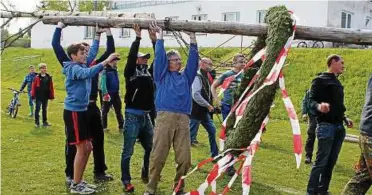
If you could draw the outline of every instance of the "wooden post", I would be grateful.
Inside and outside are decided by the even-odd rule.
[[[132,28],[135,23],[139,24],[141,28],[146,29],[148,28],[150,23],[154,21],[163,29],[167,30],[200,32],[205,33],[230,34],[249,36],[259,36],[267,33],[267,24],[250,24],[234,22],[212,21],[201,21],[179,20],[169,21],[166,26],[164,19],[151,19],[108,17],[76,16],[44,16],[42,20],[44,24],[56,24],[60,21],[70,26],[96,26],[96,24],[102,27],[125,28]],[[298,25],[295,38],[297,39],[314,40],[346,43],[366,45],[372,45],[372,30],[349,29],[328,27],[315,27]]]

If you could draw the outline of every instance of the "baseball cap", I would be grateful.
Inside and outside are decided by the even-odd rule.
[[[144,58],[148,59],[152,56],[148,53],[144,54],[145,53],[139,52],[138,51],[137,58]]]

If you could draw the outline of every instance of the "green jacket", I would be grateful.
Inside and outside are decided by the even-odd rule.
[[[308,114],[309,115],[315,116],[316,115],[316,111],[313,110],[310,106],[310,90],[307,90],[305,95],[302,101],[302,115]]]

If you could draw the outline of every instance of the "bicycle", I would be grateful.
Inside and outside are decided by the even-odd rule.
[[[27,93],[25,92],[16,90],[12,88],[7,88],[12,91],[13,95],[14,94],[12,99],[10,103],[7,108],[8,112],[8,113],[12,118],[16,118],[17,114],[18,114],[18,110],[21,105],[20,103],[20,99],[19,95],[22,93]]]
[[[314,41],[312,45],[312,48],[324,48],[324,43],[321,41]],[[307,48],[308,46],[307,42],[303,41],[302,41],[297,44],[297,48]],[[309,45],[311,43],[310,41]]]

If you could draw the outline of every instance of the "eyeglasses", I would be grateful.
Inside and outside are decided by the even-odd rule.
[[[173,59],[169,59],[169,61],[181,61],[181,59],[180,58],[177,58]]]

